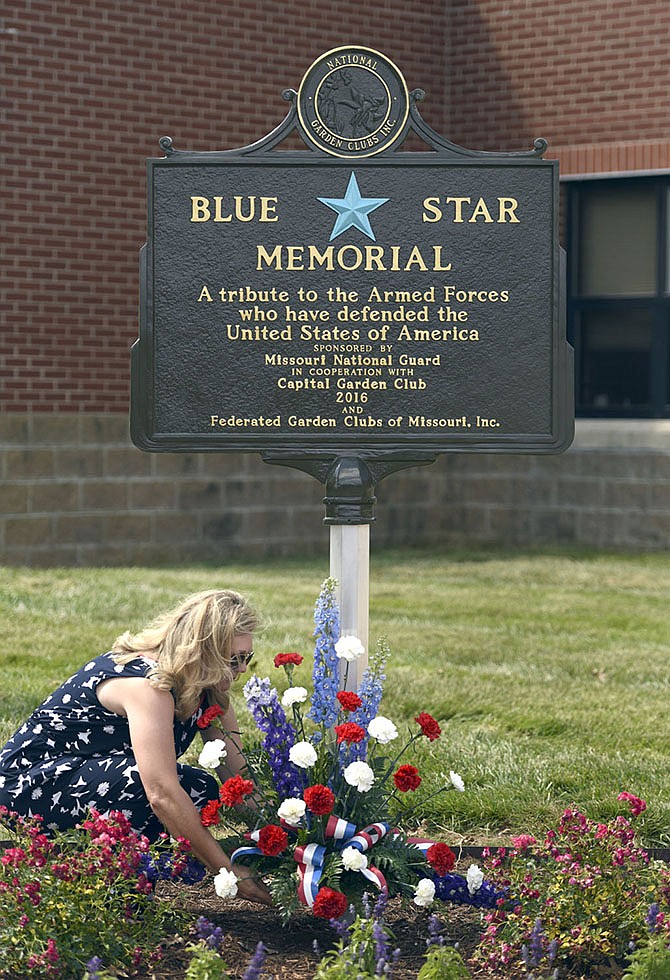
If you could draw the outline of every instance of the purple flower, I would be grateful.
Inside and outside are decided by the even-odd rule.
[[[263,943],[259,941],[255,951],[243,975],[243,980],[260,980],[262,968],[266,957],[266,948]]]
[[[522,946],[521,952],[522,958],[526,966],[533,968],[541,966],[544,956],[544,941],[546,937],[540,918],[537,918],[532,931],[531,931],[529,943]]]
[[[263,745],[268,754],[268,760],[274,784],[280,799],[300,797],[305,786],[305,775],[289,760],[289,751],[297,740],[296,732],[288,721],[279,700],[276,689],[272,688],[268,678],[260,679],[256,676],[252,676],[243,688],[248,707],[259,729],[265,733]]]
[[[219,951],[222,947],[225,936],[221,927],[217,927],[204,916],[199,916],[196,922],[196,929],[198,938],[204,940],[209,948]]]
[[[86,964],[87,975],[86,980],[99,980],[99,972],[103,967],[103,963],[99,956],[93,956]]]
[[[435,945],[440,946],[444,945],[445,940],[442,934],[442,924],[437,915],[434,914],[430,916],[428,923],[428,931],[429,935],[427,941],[427,946],[429,947]]]
[[[435,897],[444,902],[452,902],[456,904],[465,904],[481,908],[496,908],[501,898],[507,895],[506,891],[497,890],[490,882],[484,881],[480,887],[471,895],[466,878],[460,875],[450,873],[443,876],[433,875],[433,880],[436,886]]]
[[[659,904],[655,902],[650,905],[645,921],[650,933],[656,932],[657,928],[656,924],[660,909]]]
[[[175,873],[174,866],[174,855],[164,853],[155,858],[146,853],[141,855],[138,865],[138,873],[143,873],[149,882],[153,884],[160,880],[168,880],[176,878],[189,885],[194,884],[202,880],[207,872],[204,866],[195,858],[191,855],[179,859],[179,864],[184,866],[179,873]]]
[[[383,693],[383,684],[385,680],[385,667],[389,652],[388,644],[380,640],[375,653],[363,675],[360,686],[357,692],[362,701],[361,707],[351,714],[348,720],[359,725],[367,731],[369,723],[377,716]],[[366,737],[363,741],[351,746],[351,761],[366,759],[368,738]]]

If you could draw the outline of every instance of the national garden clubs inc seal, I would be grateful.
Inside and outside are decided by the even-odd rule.
[[[308,140],[321,150],[338,157],[357,158],[372,156],[388,148],[400,138],[404,131],[409,111],[409,99],[405,80],[395,65],[383,55],[367,47],[354,46],[336,48],[322,55],[306,72],[298,93],[298,112],[301,125]]]

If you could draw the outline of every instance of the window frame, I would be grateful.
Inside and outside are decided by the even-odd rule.
[[[656,173],[648,175],[581,178],[563,182],[566,190],[567,304],[567,336],[575,351],[575,415],[587,418],[670,418],[670,272],[669,266],[670,210],[670,173]],[[576,291],[580,278],[580,249],[582,238],[582,195],[591,188],[612,187],[614,183],[622,189],[640,186],[643,181],[652,185],[656,194],[656,250],[655,293],[647,295],[581,295]],[[648,380],[649,402],[643,406],[598,406],[581,401],[582,375],[585,351],[583,336],[582,315],[591,311],[620,311],[638,309],[648,311],[650,315],[649,373]]]

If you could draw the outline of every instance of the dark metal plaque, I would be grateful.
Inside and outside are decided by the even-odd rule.
[[[133,350],[132,438],[142,450],[278,451],[295,454],[438,453],[449,451],[553,453],[566,449],[573,437],[571,351],[565,340],[563,263],[557,233],[558,164],[542,159],[542,145],[526,153],[498,155],[465,150],[441,138],[424,124],[416,105],[422,93],[408,95],[401,74],[383,56],[364,48],[345,48],[324,55],[308,70],[284,124],[252,147],[214,153],[178,152],[164,139],[165,158],[148,160],[148,242],[142,254],[141,335]],[[410,128],[427,142],[426,152],[403,152],[398,149]],[[295,128],[304,137],[306,151],[277,150],[277,145]]]

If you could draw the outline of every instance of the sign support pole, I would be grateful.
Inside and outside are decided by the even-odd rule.
[[[368,663],[369,575],[369,526],[375,519],[374,473],[363,458],[343,456],[334,459],[326,475],[324,503],[326,507],[325,523],[330,525],[330,574],[337,582],[337,595],[340,614],[340,635],[356,635],[363,645],[365,652],[362,656],[348,665],[346,687],[357,691]],[[342,661],[341,680],[343,686],[346,662]]]
[[[347,679],[347,689],[358,690],[368,661],[369,625],[369,525],[331,525],[330,532],[330,576],[338,581],[337,594],[340,616],[340,635],[354,635],[359,638],[366,652],[357,660],[348,664]]]

